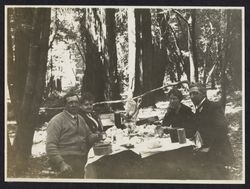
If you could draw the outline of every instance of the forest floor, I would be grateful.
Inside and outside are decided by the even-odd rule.
[[[232,166],[228,167],[232,180],[241,180],[243,176],[243,172],[242,161],[244,160],[242,154],[242,143],[244,135],[244,131],[242,127],[242,94],[239,90],[229,95],[227,99],[227,103],[225,113],[226,113],[226,117],[229,123],[229,133],[228,133],[232,146],[236,161]],[[28,171],[21,177],[26,178],[50,178],[55,176],[55,173],[49,168],[45,151],[46,128],[47,124],[45,123],[43,126],[36,130],[32,149],[32,158],[30,158],[29,163]],[[144,109],[139,113],[143,114],[143,117],[147,117],[147,114],[151,116],[156,115],[161,119],[164,115],[168,102],[164,101],[156,104],[156,108],[150,108]],[[208,90],[208,98],[215,101],[218,100],[218,90]],[[7,178],[15,178],[13,166],[10,162],[7,167]],[[12,124],[8,124],[8,133],[12,141],[15,134],[16,127]],[[190,106],[192,106],[191,100],[185,100],[184,103]]]

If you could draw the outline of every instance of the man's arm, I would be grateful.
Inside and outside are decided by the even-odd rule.
[[[51,164],[59,169],[61,168],[64,163],[64,160],[60,154],[58,148],[58,144],[60,139],[61,131],[61,127],[60,123],[56,120],[53,119],[49,122],[47,130],[46,148],[46,152],[49,158]]]
[[[168,108],[166,113],[164,117],[162,122],[162,126],[170,126],[172,122],[172,118],[173,110],[172,109]]]
[[[82,123],[85,128],[86,135],[84,136],[86,136],[86,140],[87,144],[89,147],[93,146],[93,144],[101,139],[102,134],[99,132],[96,133],[92,133],[87,124],[85,120],[82,118]]]
[[[209,125],[208,125],[209,127],[206,132],[207,138],[206,146],[203,147],[212,148],[216,145],[218,145],[217,142],[220,138],[221,137],[225,137],[221,135],[223,135],[226,133],[226,129],[227,123],[224,113],[221,108],[218,104],[214,104],[210,111],[210,118],[209,120],[211,121]]]

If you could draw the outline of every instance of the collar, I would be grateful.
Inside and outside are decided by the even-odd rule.
[[[77,115],[74,115],[69,112],[66,110],[63,111],[66,113],[73,119],[77,118]]]
[[[201,112],[203,108],[202,106],[205,100],[206,100],[206,96],[199,104],[199,105],[196,106],[196,111]]]
[[[86,113],[87,117],[93,121],[98,128],[98,126],[99,125],[97,121],[97,120],[94,119],[91,113],[87,113],[87,115]]]

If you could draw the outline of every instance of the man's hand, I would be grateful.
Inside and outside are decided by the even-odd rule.
[[[206,148],[201,148],[199,151],[203,153],[205,153],[209,152],[210,148],[208,147]]]
[[[72,171],[72,167],[66,163],[64,162],[63,162],[60,167],[60,173],[63,174],[70,174]]]
[[[196,152],[206,153],[209,152],[210,148],[209,147],[203,148],[199,148],[195,147],[192,149]]]
[[[99,141],[103,139],[103,134],[101,132],[97,131],[96,134],[96,140]]]

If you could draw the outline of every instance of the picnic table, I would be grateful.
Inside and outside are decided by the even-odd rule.
[[[227,179],[223,169],[214,167],[213,162],[210,164],[204,164],[201,156],[197,156],[193,149],[194,143],[187,138],[186,143],[182,144],[178,142],[172,142],[169,135],[165,133],[162,137],[155,135],[136,135],[121,137],[119,140],[119,130],[118,134],[116,133],[117,140],[112,141],[112,153],[105,155],[95,155],[93,149],[90,149],[87,163],[85,169],[85,177],[88,179],[166,179],[189,180],[194,180]],[[146,126],[141,126],[141,128],[137,126],[137,129],[141,131]],[[128,143],[133,145],[133,147],[125,147]],[[150,126],[154,129],[154,124]]]
[[[121,131],[115,134],[118,140],[112,141],[112,153],[105,155],[95,155],[92,147],[90,150],[86,167],[86,178],[116,179],[167,179],[179,179],[184,177],[183,172],[186,168],[185,167],[186,162],[183,158],[188,158],[192,156],[193,142],[187,139],[185,144],[181,144],[177,142],[172,143],[169,135],[157,136],[153,135],[152,131],[155,127],[151,124],[151,136],[147,135],[133,135],[121,137]],[[146,128],[143,126],[137,127],[140,131]],[[133,147],[126,147],[126,144],[131,144]]]

